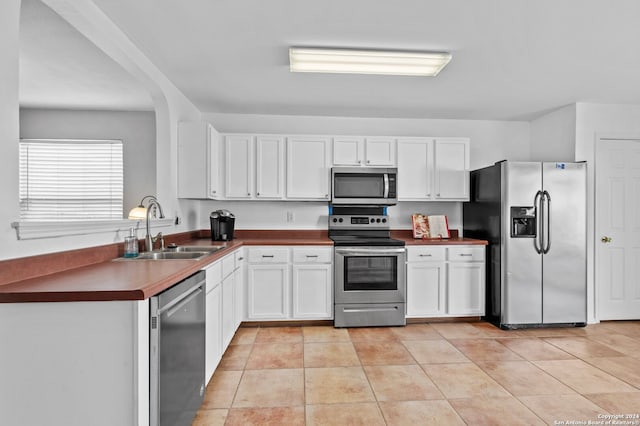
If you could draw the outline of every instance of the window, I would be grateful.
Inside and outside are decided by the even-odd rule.
[[[19,180],[20,218],[24,221],[47,221],[110,220],[123,218],[123,150],[122,141],[112,140],[21,140],[19,146],[20,176]]]

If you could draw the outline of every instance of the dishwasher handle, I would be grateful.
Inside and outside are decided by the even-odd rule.
[[[192,288],[186,291],[179,296],[172,300],[160,309],[158,311],[158,316],[166,312],[169,317],[179,310],[185,305],[204,291],[202,283],[194,288]]]

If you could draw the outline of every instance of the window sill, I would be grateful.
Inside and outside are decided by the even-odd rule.
[[[36,239],[58,237],[77,235],[85,235],[112,232],[127,232],[132,227],[142,229],[146,227],[145,220],[137,220],[124,219],[120,220],[71,221],[44,221],[32,222],[28,221],[14,222],[10,225],[16,230],[18,240]],[[150,225],[152,229],[171,226],[174,224],[174,218],[152,219]]]

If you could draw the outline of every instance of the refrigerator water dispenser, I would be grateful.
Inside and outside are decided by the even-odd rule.
[[[536,238],[536,208],[532,206],[513,206],[510,208],[511,216],[511,238]]]

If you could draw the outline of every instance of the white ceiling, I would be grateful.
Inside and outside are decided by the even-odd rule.
[[[640,104],[640,3],[636,0],[617,0],[610,2],[599,0],[378,0],[188,0],[93,0],[200,110],[207,112],[383,117],[526,120],[553,109],[576,102]],[[332,74],[293,74],[288,71],[288,46],[311,46],[449,51],[454,55],[451,63],[436,78]],[[66,43],[78,43],[68,38],[54,49],[46,48],[49,62],[61,57],[68,63]],[[53,76],[79,78],[74,69],[52,69]],[[116,86],[111,73],[101,66],[92,69]],[[50,41],[40,37],[30,40],[31,48]],[[89,63],[97,62],[96,55],[90,55]]]

